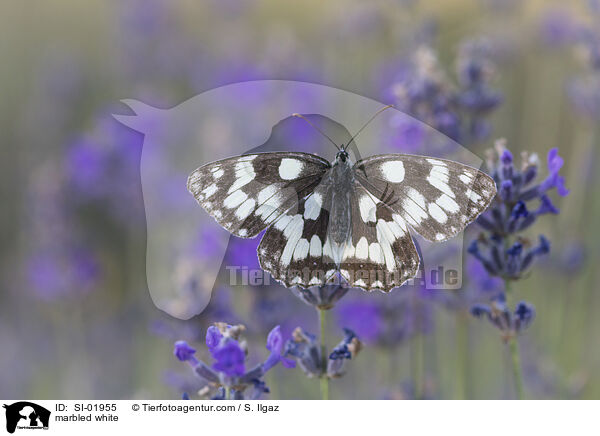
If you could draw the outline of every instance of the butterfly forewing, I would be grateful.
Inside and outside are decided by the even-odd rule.
[[[313,191],[331,165],[325,160],[315,155],[304,153],[276,152],[245,155],[230,158],[207,164],[197,169],[189,176],[187,185],[189,190],[203,208],[225,229],[239,237],[251,238],[256,236],[285,212]]]
[[[444,241],[456,235],[485,210],[496,195],[496,188],[493,179],[479,170],[453,161],[412,155],[391,154],[375,156],[358,161],[354,166],[356,179],[380,201],[384,203],[394,212],[398,214],[419,234],[430,241]]]

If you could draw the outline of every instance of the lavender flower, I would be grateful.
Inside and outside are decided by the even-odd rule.
[[[474,305],[471,309],[471,314],[478,318],[485,318],[495,327],[501,331],[503,341],[507,342],[515,337],[521,332],[528,328],[535,318],[535,308],[530,304],[523,301],[518,303],[513,311],[507,306],[504,294],[500,294],[499,296],[493,299],[490,305],[482,304]]]
[[[316,377],[339,378],[345,373],[347,360],[350,360],[358,354],[363,345],[351,329],[344,329],[345,337],[329,354],[325,359],[321,345],[315,336],[298,327],[292,334],[292,338],[285,343],[284,356],[290,356],[294,358],[300,367],[308,377]]]
[[[554,12],[544,19],[542,29],[544,38],[554,45],[569,45],[573,50],[576,56],[582,61],[583,71],[579,74],[570,78],[567,82],[566,89],[569,100],[576,111],[581,115],[590,120],[598,120],[600,116],[600,30],[600,14],[598,14],[598,6],[593,2],[588,2],[588,17],[591,18],[591,23],[578,22],[570,15],[564,11]]]
[[[462,111],[466,126],[463,127],[463,139],[466,143],[483,141],[489,137],[491,129],[486,117],[502,103],[502,95],[490,87],[490,81],[495,69],[490,54],[490,40],[482,39],[480,40],[468,40],[461,45],[457,62],[457,72],[460,87],[457,96],[458,105]]]
[[[416,50],[409,63],[404,63],[398,71],[391,92],[399,109],[426,123],[452,139],[463,144],[472,144],[488,139],[491,129],[486,119],[492,111],[498,107],[502,101],[502,96],[489,85],[495,68],[492,59],[491,41],[487,40],[467,40],[461,46],[457,62],[458,86],[452,82],[438,63],[437,56],[431,48],[423,46]],[[422,132],[405,123],[399,123],[404,132],[399,136],[400,144],[421,142]]]
[[[491,154],[488,165],[491,170],[491,174],[499,188],[498,194],[491,207],[478,218],[477,222],[484,230],[479,239],[472,241],[468,248],[468,252],[481,262],[486,271],[491,275],[510,280],[520,279],[529,269],[537,257],[547,254],[550,250],[550,241],[541,234],[537,244],[519,234],[528,229],[535,223],[539,216],[559,213],[548,195],[549,191],[554,190],[561,196],[567,196],[569,191],[565,186],[564,178],[559,174],[564,162],[555,148],[549,151],[547,159],[548,176],[537,183],[538,169],[537,156],[523,153],[523,162],[520,169],[516,168],[512,153],[505,148],[503,140],[497,144],[496,157]],[[538,203],[537,209],[531,206],[532,201]]]
[[[267,339],[267,349],[271,352],[266,361],[246,370],[247,346],[241,335],[246,328],[242,325],[233,326],[223,323],[216,323],[208,328],[206,336],[206,345],[214,361],[212,367],[195,357],[196,350],[184,341],[176,341],[174,349],[174,354],[179,360],[188,362],[198,376],[210,384],[217,387],[216,393],[213,393],[212,399],[257,399],[263,394],[270,391],[262,379],[267,372],[280,362],[286,367],[294,367],[295,363],[282,355],[283,347],[283,340],[279,326],[274,327]],[[203,395],[208,395],[209,391],[204,390]]]

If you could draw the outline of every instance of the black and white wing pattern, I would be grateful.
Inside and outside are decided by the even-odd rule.
[[[320,185],[308,196],[300,201],[297,206],[289,210],[278,219],[266,231],[257,250],[261,268],[268,272],[276,279],[288,287],[295,286],[307,287],[325,284],[329,280],[334,277],[338,269],[335,263],[328,235],[329,217],[330,219],[329,206],[331,202],[331,190],[326,185]]]
[[[329,226],[341,225],[330,220],[333,188],[325,183],[320,185],[296,206],[285,213],[268,228],[258,248],[258,254],[261,267],[286,286],[320,286],[337,279],[337,272],[351,286],[371,290],[377,289],[387,291],[402,284],[407,280],[415,276],[419,266],[419,257],[404,219],[381,202],[357,182],[353,182],[349,205],[351,230],[341,253],[337,254]]]
[[[340,267],[340,275],[353,287],[359,287],[369,291],[377,289],[387,292],[393,288],[398,287],[416,275],[420,263],[419,256],[404,219],[396,213],[356,181],[350,203],[352,229],[349,239],[346,244]]]
[[[356,180],[374,196],[378,202],[382,202],[425,239],[432,241],[444,241],[454,236],[462,230],[489,206],[496,194],[496,186],[492,178],[476,169],[454,161],[413,155],[390,154],[370,157],[359,161],[354,165]]]
[[[275,221],[285,212],[314,190],[319,184],[323,176],[331,166],[329,162],[315,155],[298,152],[274,152],[238,156],[207,164],[194,171],[188,178],[187,188],[200,204],[221,226],[238,237],[253,238]]]

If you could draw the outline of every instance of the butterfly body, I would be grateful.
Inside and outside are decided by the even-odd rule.
[[[354,177],[352,168],[347,151],[342,150],[337,153],[335,160],[321,182],[328,192],[327,198],[331,198],[329,208],[330,214],[328,228],[333,250],[337,255],[333,257],[336,265],[339,265],[344,247],[350,235],[351,229],[351,199],[354,192]]]
[[[331,163],[314,154],[294,152],[274,152],[238,156],[204,165],[192,173],[188,180],[188,189],[209,214],[222,226],[237,237],[252,238],[267,228],[257,250],[261,267],[285,285],[306,287],[323,285],[341,276],[350,286],[388,291],[416,275],[419,265],[419,257],[409,231],[409,226],[429,241],[443,241],[455,235],[485,210],[496,194],[496,188],[492,179],[481,171],[456,162],[423,156],[394,154],[374,156],[352,163],[347,151],[342,147]]]

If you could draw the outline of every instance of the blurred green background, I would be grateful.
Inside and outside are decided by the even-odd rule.
[[[595,2],[485,0],[433,2],[401,0],[280,2],[251,0],[157,1],[103,1],[2,2],[0,6],[0,193],[2,200],[0,219],[0,396],[7,398],[89,398],[178,398],[198,383],[172,355],[172,342],[183,337],[201,349],[206,326],[226,315],[220,305],[187,322],[172,319],[153,307],[145,283],[145,227],[139,170],[142,136],[116,123],[109,114],[128,111],[118,101],[131,97],[167,109],[205,90],[242,80],[277,79],[311,81],[388,102],[396,79],[391,72],[425,46],[434,56],[445,83],[458,87],[461,49],[467,41],[487,41],[493,70],[488,83],[502,95],[502,103],[486,117],[491,131],[472,143],[472,150],[483,158],[496,138],[504,138],[516,157],[522,150],[538,153],[542,162],[550,149],[557,146],[566,162],[562,172],[571,195],[555,201],[562,213],[539,220],[531,234],[544,233],[552,242],[552,253],[534,266],[527,278],[515,284],[515,295],[536,305],[537,319],[519,340],[527,396],[531,398],[600,398],[598,335],[600,330],[598,283],[598,248],[599,186],[596,171],[600,110],[600,13]],[[369,341],[344,378],[332,382],[332,398],[509,398],[513,396],[508,354],[493,327],[430,301],[432,328],[395,342]],[[270,327],[256,319],[257,290],[234,289],[223,305],[248,327],[251,360],[260,361],[268,354],[263,345]],[[318,398],[318,381],[305,382],[301,371],[277,367],[266,376],[274,398]],[[267,311],[277,314],[279,301],[308,329],[316,330],[316,314],[284,288],[278,288]],[[400,311],[388,323],[401,322],[408,312]]]

